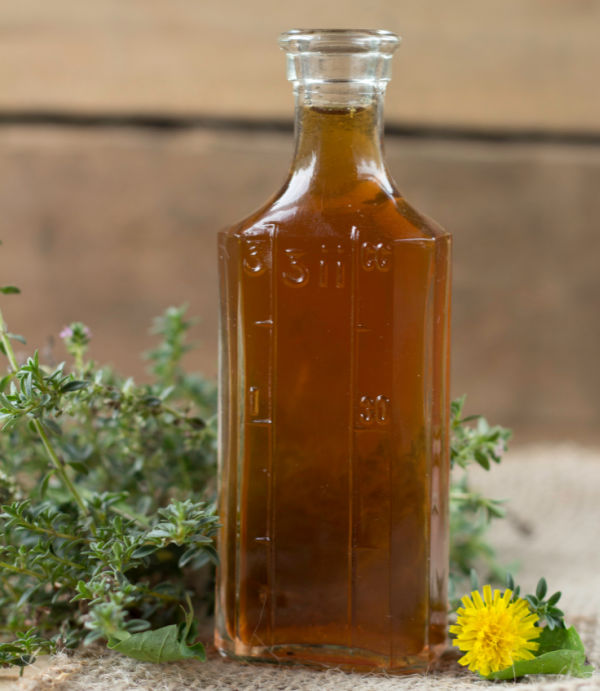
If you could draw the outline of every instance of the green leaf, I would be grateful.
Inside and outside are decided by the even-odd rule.
[[[480,416],[478,420],[477,429],[478,433],[481,435],[487,435],[490,429],[489,424],[485,418]]]
[[[44,498],[47,492],[48,487],[50,479],[51,479],[55,472],[55,470],[53,469],[46,473],[42,480],[40,484],[39,493],[41,498]]]
[[[539,581],[536,588],[536,596],[539,600],[543,600],[547,592],[547,584],[545,578],[541,577]]]
[[[22,381],[22,386],[24,389],[26,394],[30,399],[32,396],[32,375],[33,374],[29,373],[28,374]]]
[[[74,380],[66,383],[65,385],[61,387],[61,393],[66,393],[75,391],[83,389],[89,386],[89,382],[85,381]]]
[[[143,545],[132,552],[132,558],[144,558],[151,555],[159,549],[159,546],[155,545]]]
[[[530,660],[516,662],[512,667],[490,674],[485,677],[490,680],[512,680],[529,674],[565,674],[576,677],[584,678],[591,677],[594,668],[585,664],[585,653],[576,650],[562,649],[552,651]]]
[[[490,465],[488,457],[480,450],[476,449],[474,452],[475,459],[480,466],[486,470],[490,470]]]
[[[68,465],[78,472],[84,475],[88,475],[89,471],[89,468],[83,463],[79,461],[68,461]]]
[[[548,600],[548,604],[549,606],[553,606],[560,600],[562,593],[559,591],[553,594]]]
[[[150,628],[150,624],[147,620],[141,619],[129,619],[126,624],[128,632],[133,634],[145,631]]]
[[[179,567],[182,568],[188,564],[195,557],[200,553],[196,546],[192,546],[183,552],[183,554],[179,557],[178,564]]]
[[[505,517],[506,513],[506,509],[502,506],[503,500],[489,500],[486,504],[486,508],[488,513],[490,517],[499,518]]]
[[[567,629],[557,628],[551,630],[547,627],[542,630],[539,639],[540,645],[535,658],[531,660],[516,662],[513,667],[490,674],[486,678],[493,680],[505,680],[514,679],[529,674],[567,674],[577,677],[586,678],[592,676],[593,666],[585,664],[585,653],[583,644],[575,628],[571,627]]]
[[[51,435],[58,436],[62,436],[62,429],[58,423],[53,420],[49,418],[44,418],[42,424]]]
[[[187,421],[194,429],[201,430],[206,428],[206,422],[202,419],[198,417],[190,417],[192,418],[187,418]]]
[[[0,293],[5,295],[10,294],[18,294],[21,292],[20,289],[15,286],[2,286],[4,287],[0,287]]]
[[[180,636],[180,631],[178,626],[174,624],[157,629],[125,636],[121,639],[111,638],[108,643],[108,647],[129,657],[142,661],[158,663],[177,661],[190,658],[204,661],[206,657],[204,647],[200,642],[189,646]]]
[[[159,407],[162,403],[161,399],[155,396],[147,395],[149,396],[144,396],[141,400],[144,404],[150,407]]]
[[[560,628],[552,630],[546,627],[542,629],[539,639],[539,648],[537,652],[538,656],[554,650],[566,649],[584,652],[584,646],[575,628],[571,626],[567,629]]]

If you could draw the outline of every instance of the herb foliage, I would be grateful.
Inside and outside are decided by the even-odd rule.
[[[511,437],[511,431],[498,425],[492,427],[483,416],[477,415],[464,416],[465,396],[451,402],[451,430],[450,455],[452,474],[450,493],[450,565],[449,596],[452,610],[457,608],[459,601],[459,595],[465,591],[470,581],[471,589],[478,589],[477,571],[485,573],[485,581],[494,584],[500,583],[505,579],[506,567],[499,563],[487,535],[491,522],[505,517],[504,500],[490,499],[472,489],[472,469],[478,466],[487,472],[501,461]]]
[[[190,325],[183,309],[170,308],[155,324],[162,344],[150,354],[154,382],[140,385],[86,359],[90,333],[82,323],[71,324],[62,334],[73,361],[70,367],[63,363],[51,366],[41,363],[38,352],[19,365],[11,343],[17,338],[8,332],[0,313],[0,338],[10,369],[0,380],[0,633],[0,664],[29,664],[38,654],[100,640],[119,642],[124,650],[133,650],[137,635],[190,621],[190,613],[210,610],[212,589],[210,565],[216,562],[214,539],[218,524],[214,509],[216,440],[215,389],[210,383],[182,372],[181,358],[186,350],[185,335]],[[188,656],[195,629],[188,624],[178,639],[179,651]],[[198,656],[199,648],[192,645],[191,650]]]

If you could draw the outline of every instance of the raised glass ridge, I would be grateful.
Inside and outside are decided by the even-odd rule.
[[[307,86],[323,84],[357,83],[384,88],[391,77],[391,58],[401,40],[394,32],[382,30],[356,29],[294,29],[279,35],[279,45],[287,53],[287,77],[298,86]]]
[[[393,53],[401,41],[399,36],[392,32],[384,30],[356,29],[293,29],[280,35],[279,40],[280,46],[289,53],[312,52],[332,53],[346,52],[351,53],[378,51],[384,53]]]

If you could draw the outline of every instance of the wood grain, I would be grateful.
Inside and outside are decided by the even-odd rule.
[[[600,66],[600,0],[455,0],[451,3],[444,0],[375,0],[369,3],[352,0],[341,6],[316,0],[305,0],[301,4],[262,0],[211,3],[192,0],[55,0],[23,0],[3,3],[0,30],[0,111],[57,110],[92,112],[161,112],[258,118],[290,118],[292,114],[291,90],[284,76],[284,58],[275,41],[279,32],[297,26],[381,27],[393,30],[405,37],[394,66],[395,75],[389,89],[387,109],[389,122],[411,122],[478,127],[536,128],[598,131],[600,120],[600,90],[597,83]]]

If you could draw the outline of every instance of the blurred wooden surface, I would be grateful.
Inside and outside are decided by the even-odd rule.
[[[20,285],[24,294],[2,300],[12,330],[24,333],[32,345],[44,344],[72,319],[86,320],[94,333],[92,356],[113,361],[122,370],[141,377],[145,366],[138,354],[154,342],[147,332],[152,318],[168,305],[190,302],[190,313],[203,319],[196,332],[200,347],[189,362],[212,376],[216,373],[217,299],[215,233],[261,204],[282,183],[291,154],[292,134],[201,130],[184,133],[157,133],[134,130],[97,131],[47,128],[5,128],[0,131],[0,235],[5,242],[0,251],[1,281]],[[597,440],[600,411],[600,367],[596,366],[599,335],[600,273],[597,266],[600,253],[600,150],[567,145],[466,143],[388,137],[387,160],[401,190],[409,200],[455,233],[453,352],[453,394],[469,393],[469,411],[483,412],[492,420],[516,427],[521,441],[538,437],[572,437]],[[56,359],[65,357],[60,343],[54,349]]]
[[[481,127],[598,130],[600,119],[599,71],[600,67],[600,0],[419,0],[374,0],[368,3],[351,0],[342,5],[313,0],[290,4],[276,0],[236,0],[214,3],[191,0],[21,0],[2,3],[0,34],[0,111],[39,110],[101,112],[138,112],[194,114],[256,118],[291,118],[291,91],[285,80],[284,57],[276,45],[279,32],[301,26],[373,27],[394,30],[405,38],[394,65],[394,78],[388,91],[387,113],[389,122],[412,122]]]

